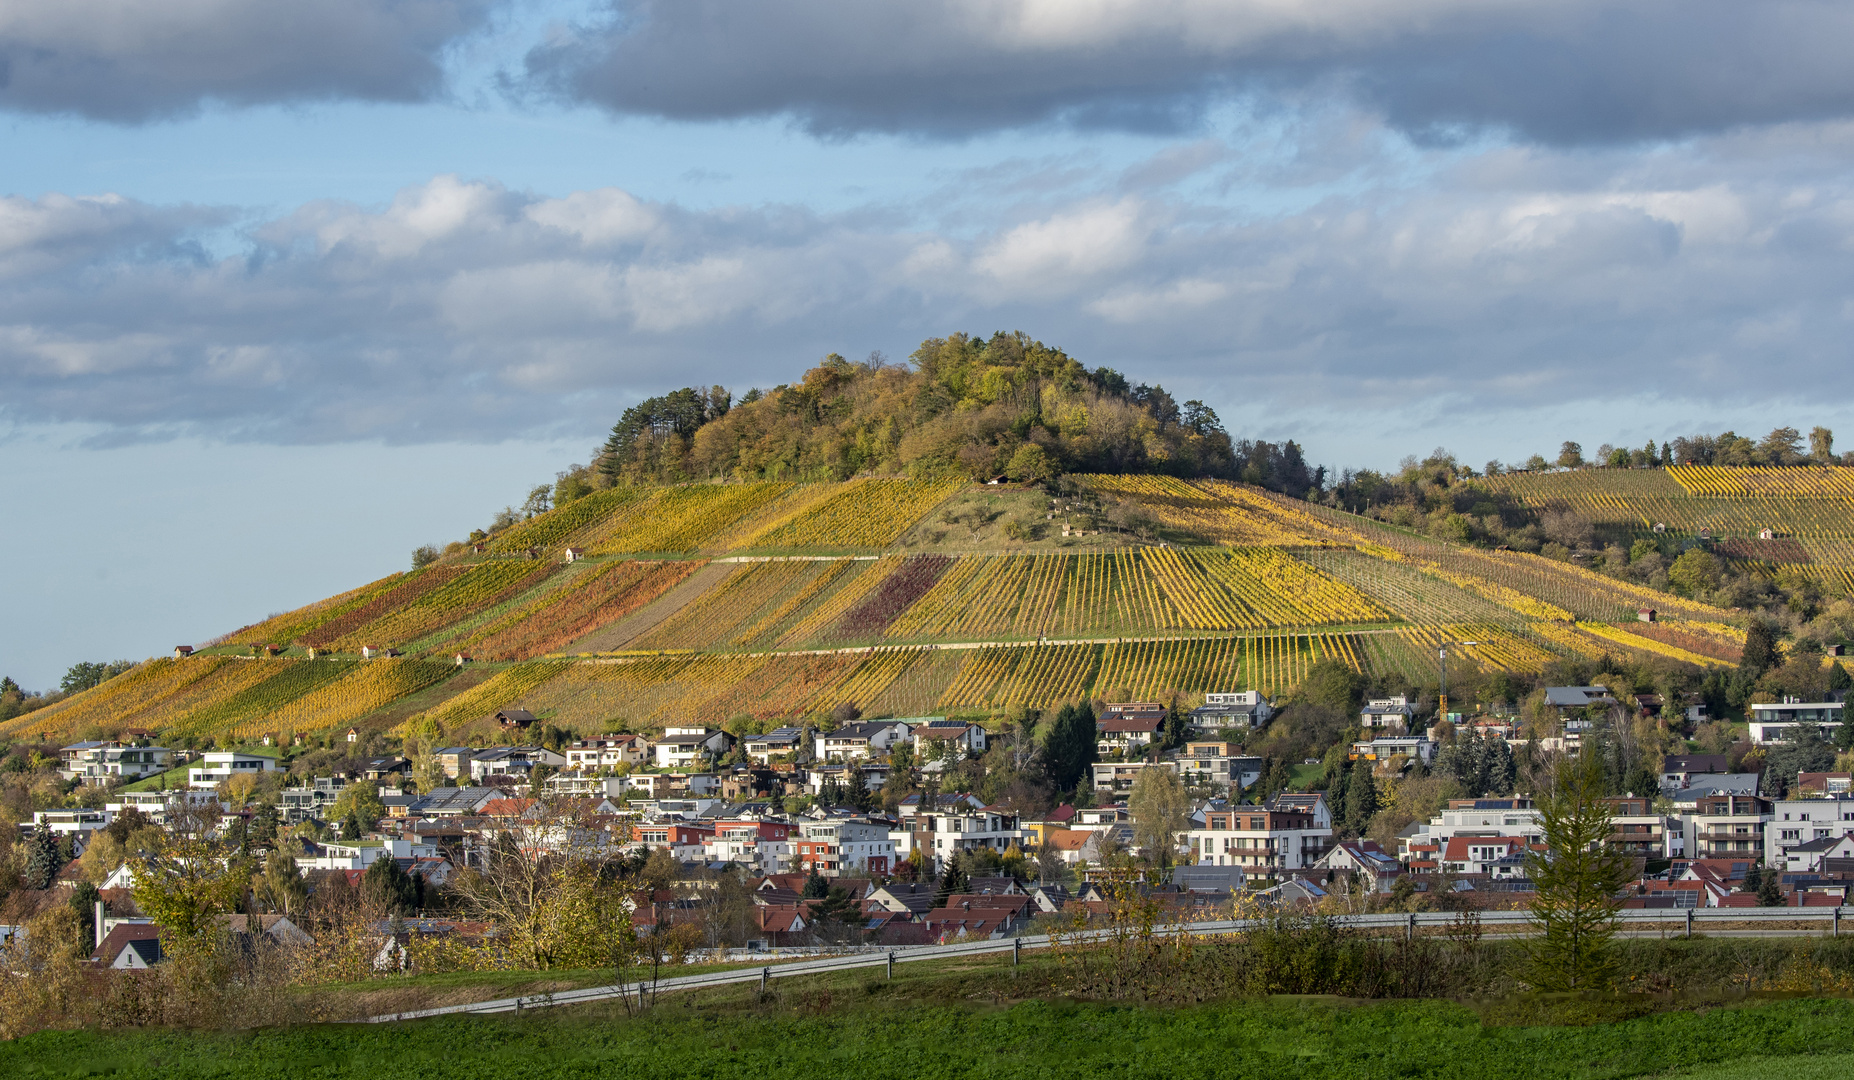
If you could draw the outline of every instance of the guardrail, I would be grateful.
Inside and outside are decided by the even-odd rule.
[[[897,963],[1011,952],[1015,966],[1024,951],[1047,948],[1054,944],[1113,940],[1117,932],[1110,929],[1058,935],[1039,935],[902,948],[860,947],[846,955],[751,968],[635,982],[378,1015],[359,1022],[378,1023],[456,1014],[495,1014],[537,1008],[637,997],[640,1003],[662,993],[759,982],[764,990],[773,979],[883,966],[891,979]],[[1843,921],[1854,909],[1840,906],[1804,908],[1696,908],[1628,909],[1616,913],[1621,927],[1674,923],[1690,938],[1696,925],[1710,923],[1826,923],[1822,931],[1838,937]],[[1460,926],[1461,916],[1443,911],[1336,916],[1336,921],[1356,930],[1401,931],[1409,938],[1425,927],[1447,929]],[[1153,928],[1156,936],[1198,935],[1213,936],[1238,933],[1264,925],[1268,920],[1250,919],[1163,925]],[[1488,911],[1476,913],[1479,926],[1529,928],[1536,924],[1528,911]]]

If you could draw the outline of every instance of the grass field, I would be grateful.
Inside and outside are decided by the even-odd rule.
[[[1854,1053],[1854,1004],[1843,1000],[1794,1000],[1658,1014],[1612,1024],[1546,1027],[1491,1024],[1469,1006],[1437,1001],[1360,1005],[1322,998],[1283,998],[1177,1007],[1062,1001],[927,1003],[908,993],[909,982],[861,974],[819,987],[780,987],[769,1002],[719,1011],[699,999],[669,999],[638,1017],[612,1007],[512,1017],[450,1018],[390,1025],[295,1026],[235,1034],[157,1031],[44,1033],[0,1045],[0,1073],[16,1079],[87,1076],[188,1078],[512,1076],[531,1078],[606,1076],[653,1080],[854,1076],[1048,1078],[1086,1076],[1181,1078],[1383,1077],[1544,1080],[1684,1075],[1720,1080],[1841,1076]]]

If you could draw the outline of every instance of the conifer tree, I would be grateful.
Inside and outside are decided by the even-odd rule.
[[[48,827],[40,827],[33,835],[22,880],[24,886],[31,889],[47,889],[64,863],[56,837]]]
[[[1596,755],[1587,753],[1576,759],[1561,759],[1556,769],[1552,791],[1537,804],[1546,852],[1529,854],[1530,872],[1537,888],[1530,912],[1542,932],[1528,943],[1529,981],[1541,990],[1556,991],[1599,989],[1611,981],[1614,970],[1612,948],[1619,891],[1627,884],[1630,862],[1607,844],[1612,828],[1612,809],[1605,799],[1604,775]]]
[[[1378,807],[1378,796],[1371,762],[1363,759],[1355,763],[1347,788],[1345,808],[1345,822],[1347,831],[1355,835],[1363,835]]]
[[[1764,871],[1756,891],[1760,907],[1776,907],[1784,905],[1785,899],[1781,886],[1781,873],[1774,868]]]

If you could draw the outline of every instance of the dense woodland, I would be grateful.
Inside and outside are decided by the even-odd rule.
[[[876,355],[857,363],[832,353],[795,384],[749,390],[736,401],[726,388],[685,388],[629,408],[590,466],[577,467],[562,476],[553,493],[556,503],[616,482],[668,482],[709,479],[838,480],[865,473],[1040,480],[1065,472],[1147,472],[1242,479],[1301,497],[1323,487],[1324,473],[1307,465],[1297,445],[1232,440],[1213,409],[1197,399],[1179,403],[1162,387],[1135,383],[1108,367],[1088,369],[1066,354],[1020,333],[997,333],[987,340],[960,334],[924,341],[903,366]]]

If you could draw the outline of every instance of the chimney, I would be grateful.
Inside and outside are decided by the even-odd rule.
[[[94,941],[96,948],[100,949],[103,943],[105,935],[104,921],[105,917],[105,903],[100,899],[94,902]]]
[[[961,905],[962,909],[968,912],[971,910],[971,905],[970,901],[962,901]]]

